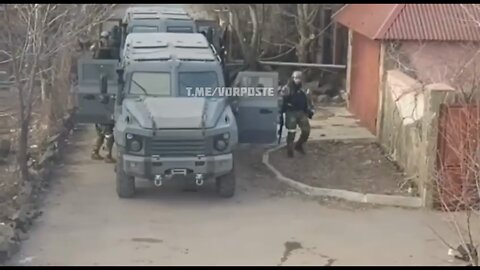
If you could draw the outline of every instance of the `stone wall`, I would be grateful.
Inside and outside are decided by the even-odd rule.
[[[381,127],[380,126],[379,140],[389,156],[398,163],[409,177],[415,180],[419,184],[418,174],[421,155],[421,144],[422,140],[421,135],[421,123],[419,120],[423,117],[424,101],[424,95],[420,90],[419,83],[415,80],[397,70],[391,70],[386,73],[384,85],[384,91]]]
[[[385,73],[381,117],[380,133],[378,135],[381,144],[387,153],[404,171],[408,178],[412,179],[418,188],[418,192],[422,196],[425,206],[430,206],[432,202],[432,196],[435,192],[434,185],[436,153],[437,154],[438,120],[440,107],[448,93],[454,91],[450,86],[443,84],[435,84],[423,85],[414,79],[397,70],[390,70]]]

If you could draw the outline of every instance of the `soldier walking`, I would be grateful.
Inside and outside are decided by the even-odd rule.
[[[96,134],[97,132],[97,137],[92,153],[91,158],[95,160],[100,160],[104,158],[98,153],[105,141],[105,146],[107,151],[107,155],[106,155],[104,160],[108,163],[115,163],[115,160],[112,155],[112,151],[114,142],[113,130],[114,126],[113,124],[95,124]]]
[[[301,71],[293,71],[291,78],[281,91],[282,97],[281,114],[285,113],[285,126],[287,130],[287,156],[291,158],[294,156],[294,149],[305,155],[304,144],[308,139],[310,132],[309,118],[311,119],[314,113],[313,104],[308,90],[302,89],[302,78],[303,76]],[[297,125],[300,127],[301,131],[300,137],[296,143],[294,143]]]

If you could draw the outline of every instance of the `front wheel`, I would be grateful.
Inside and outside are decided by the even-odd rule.
[[[216,186],[217,194],[221,197],[226,198],[230,198],[234,196],[235,192],[236,182],[235,172],[232,168],[232,171],[225,175],[216,178]]]
[[[116,168],[116,187],[117,195],[121,198],[130,198],[134,196],[135,192],[135,179],[133,176],[129,176],[125,174],[123,166],[123,159],[121,155],[119,155],[117,159]]]

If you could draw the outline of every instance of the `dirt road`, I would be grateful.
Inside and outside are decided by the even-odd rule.
[[[90,160],[89,155],[94,134],[93,130],[82,127],[74,135],[65,164],[60,168],[44,207],[44,212],[30,233],[30,238],[23,243],[22,250],[8,263],[13,265],[280,265],[410,265],[445,264],[446,250],[424,224],[434,225],[444,233],[442,221],[434,215],[415,210],[405,210],[390,208],[359,208],[337,202],[330,203],[320,202],[305,198],[286,189],[278,184],[260,163],[262,148],[243,147],[239,152],[239,173],[238,194],[232,199],[219,199],[211,189],[194,192],[185,192],[175,186],[158,189],[144,182],[136,199],[120,200],[115,193],[113,166]]]

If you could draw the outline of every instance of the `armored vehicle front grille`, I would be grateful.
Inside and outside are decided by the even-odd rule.
[[[150,148],[150,155],[156,155],[172,157],[178,157],[191,156],[204,155],[206,152],[206,144],[205,140],[169,140],[155,139],[151,141]]]

